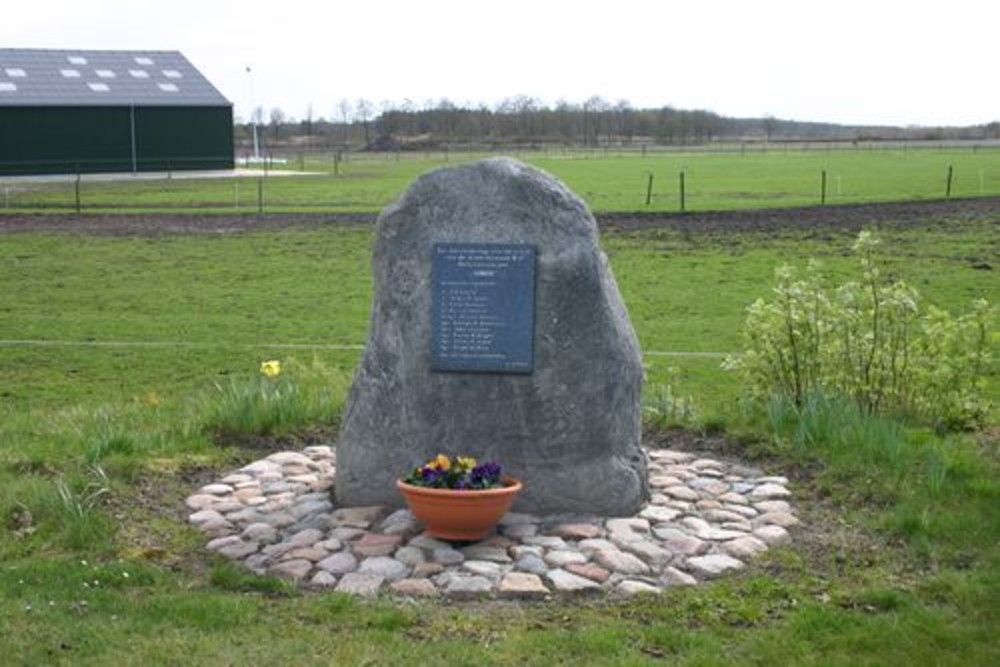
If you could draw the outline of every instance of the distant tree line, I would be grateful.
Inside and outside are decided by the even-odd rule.
[[[446,99],[418,104],[408,101],[377,105],[365,99],[340,101],[329,118],[315,117],[311,107],[300,121],[289,117],[279,108],[273,108],[265,118],[264,108],[256,108],[250,120],[235,124],[237,144],[251,146],[254,123],[262,144],[276,149],[306,146],[319,149],[350,150],[422,150],[455,147],[551,146],[592,147],[663,145],[680,146],[735,141],[739,142],[1000,139],[1000,121],[971,127],[923,127],[851,126],[770,118],[730,118],[705,110],[683,110],[670,107],[636,109],[626,100],[610,101],[596,95],[581,103],[563,102],[548,106],[527,95],[504,99],[496,105],[459,106]]]

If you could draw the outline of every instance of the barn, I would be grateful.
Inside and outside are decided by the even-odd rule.
[[[234,167],[232,104],[178,51],[98,51],[0,48],[0,175],[229,169]]]

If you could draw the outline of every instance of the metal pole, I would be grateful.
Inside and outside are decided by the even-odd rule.
[[[681,171],[679,175],[679,183],[680,205],[680,211],[684,213],[686,208],[685,185],[685,172]]]
[[[821,173],[821,205],[825,205],[826,201],[827,172],[824,169]]]
[[[137,173],[137,155],[136,138],[135,115],[135,108],[133,104],[130,108],[130,140],[131,154],[132,172],[133,174]]]
[[[647,187],[645,205],[649,206],[651,202],[651,198],[653,183],[654,176],[651,171],[648,175]]]
[[[75,183],[75,200],[76,212],[79,213],[81,212],[81,200],[80,185],[81,177],[80,173],[79,164],[77,166],[77,171]]]
[[[951,196],[953,177],[953,165],[949,165],[947,174],[946,189],[946,198],[950,198]]]
[[[263,178],[258,178],[258,215],[263,215]]]

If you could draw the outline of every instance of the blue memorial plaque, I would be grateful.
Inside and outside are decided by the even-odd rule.
[[[433,296],[431,369],[437,371],[520,373],[531,373],[533,369],[535,270],[535,247],[528,245],[443,243],[433,247]]]

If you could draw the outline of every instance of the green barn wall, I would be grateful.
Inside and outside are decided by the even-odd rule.
[[[132,172],[132,121],[129,107],[34,107],[0,106],[0,174],[23,174],[117,172]],[[135,107],[136,168],[140,171],[199,169],[227,169],[233,167],[232,111],[230,107]]]

